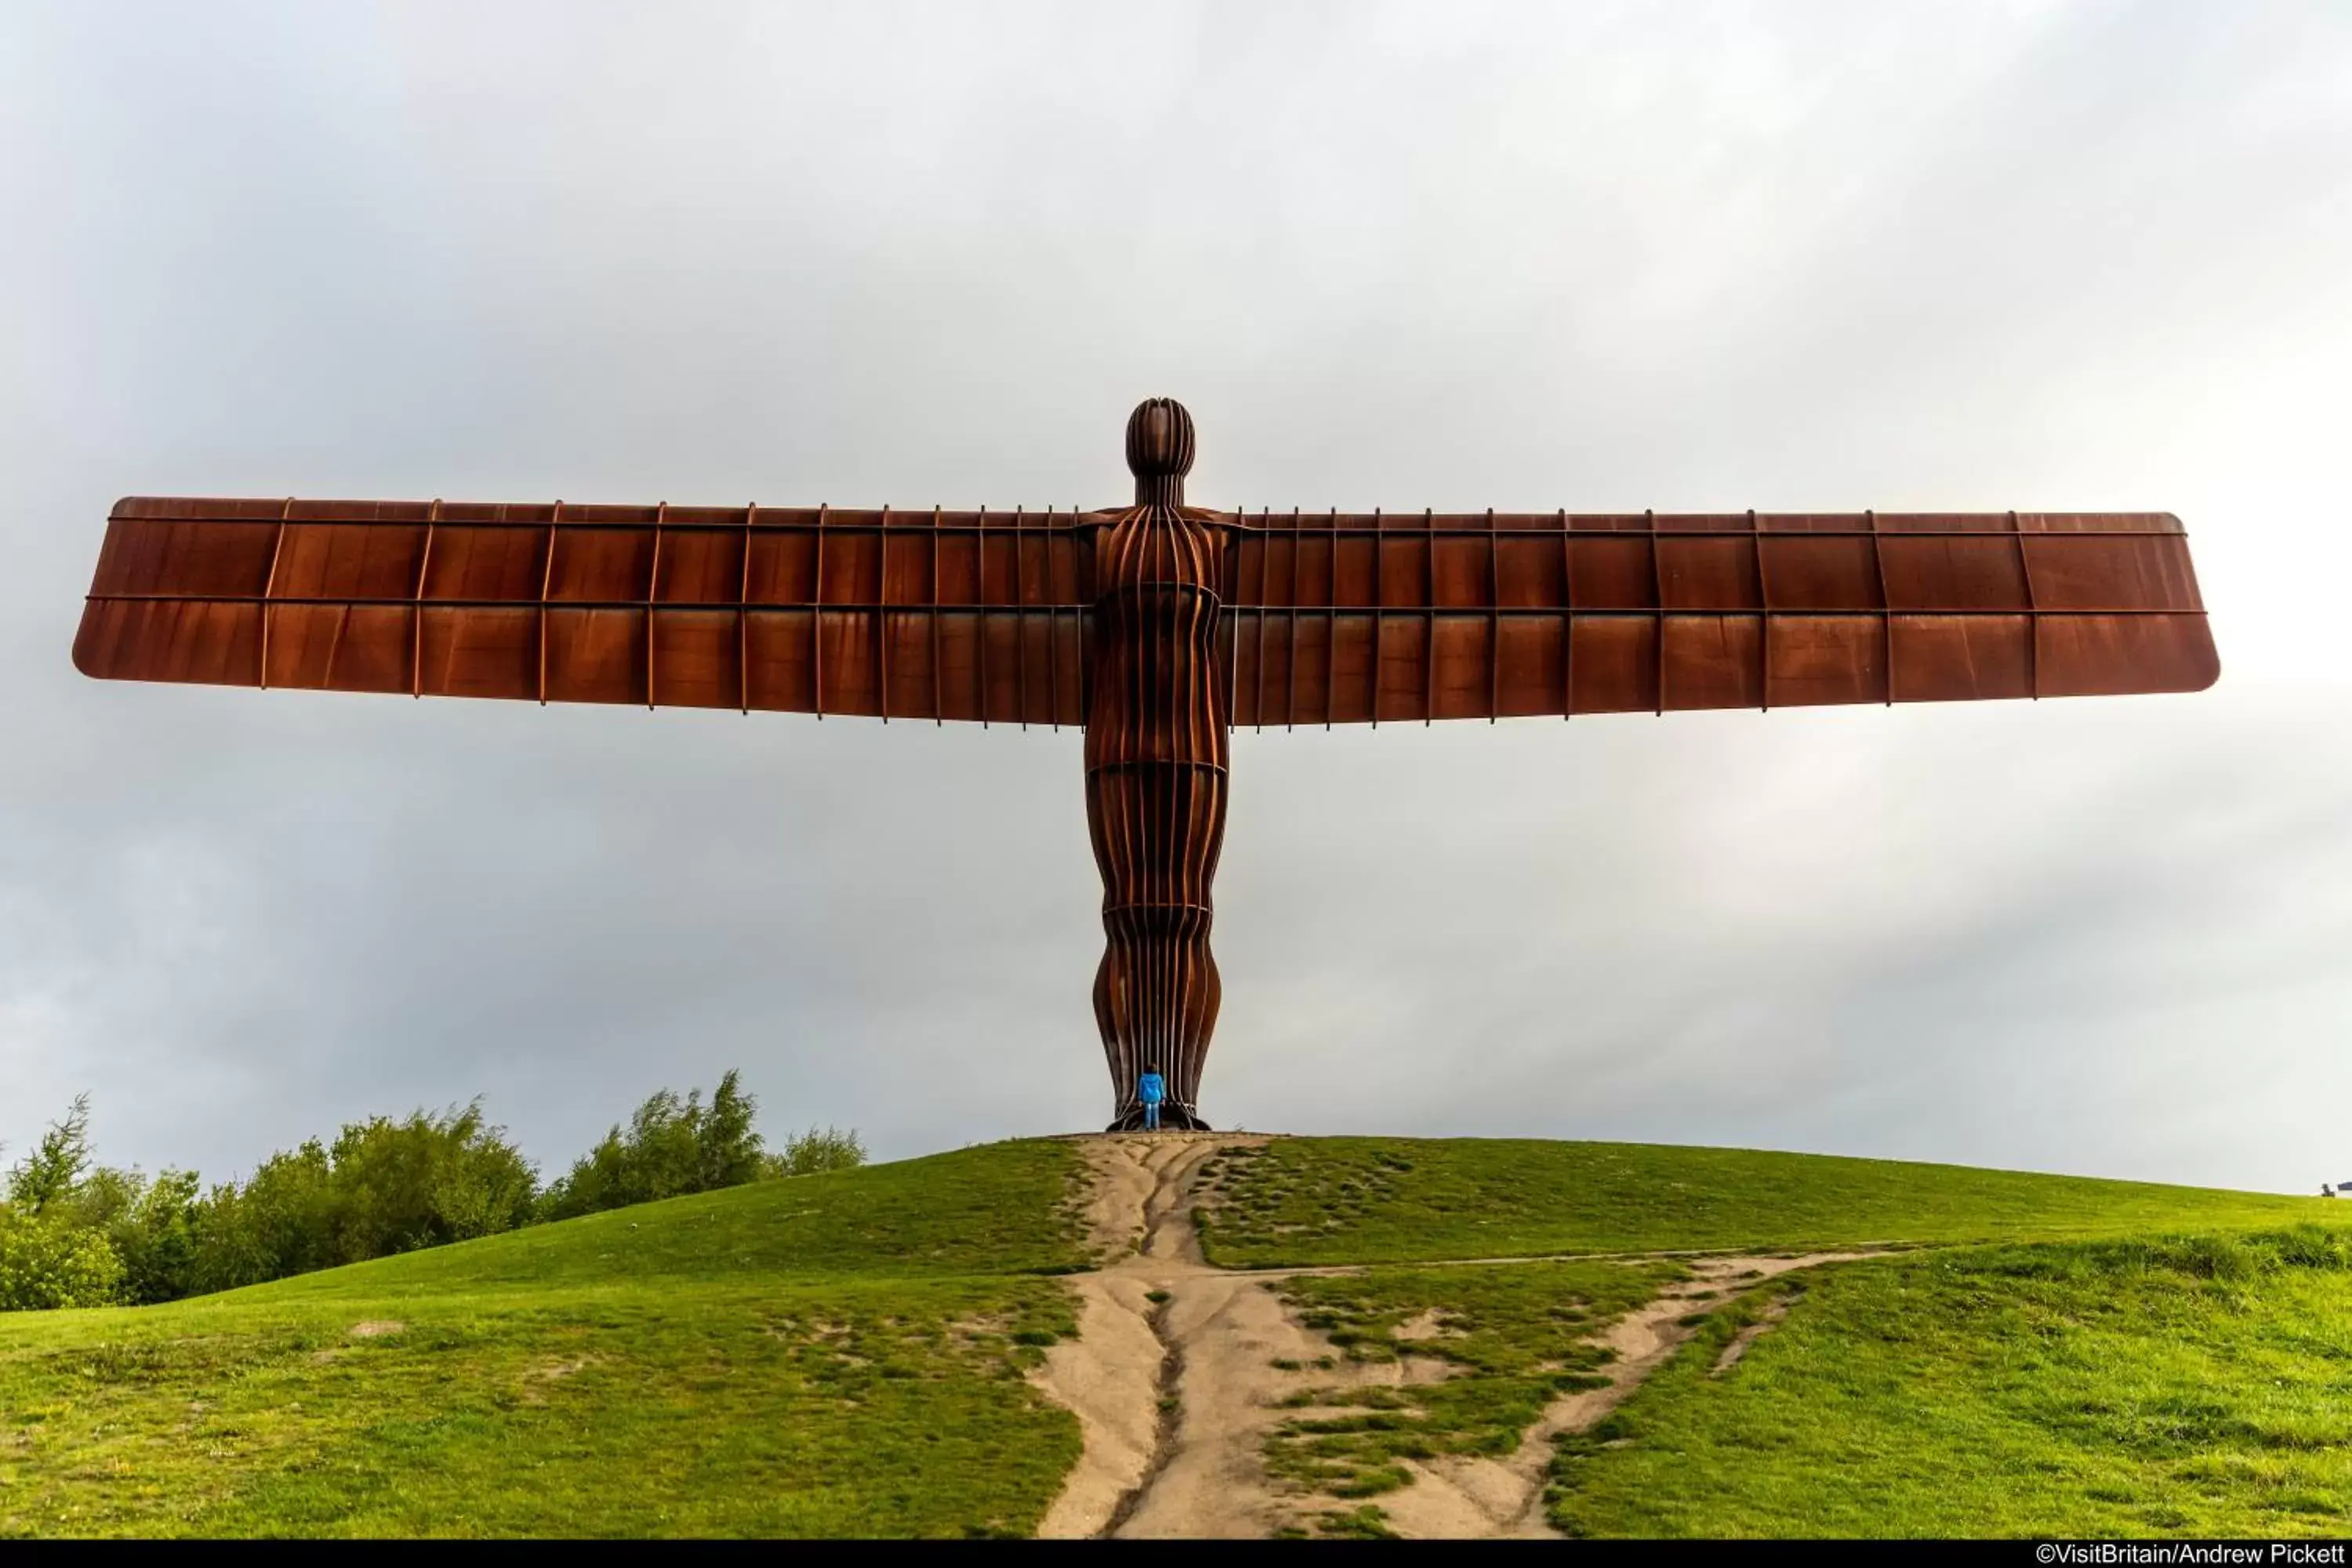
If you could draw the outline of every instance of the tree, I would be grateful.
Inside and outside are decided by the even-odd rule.
[[[35,1150],[8,1173],[8,1197],[10,1205],[26,1215],[38,1215],[50,1204],[70,1194],[89,1164],[88,1129],[90,1099],[86,1091],[74,1097],[65,1116],[48,1126]]]
[[[752,1127],[757,1100],[740,1089],[738,1070],[730,1069],[724,1074],[713,1092],[710,1104],[696,1131],[701,1191],[745,1184],[759,1178],[762,1162],[762,1138]]]
[[[486,1125],[478,1099],[464,1108],[431,1117],[420,1110],[400,1122],[381,1116],[343,1127],[330,1152],[330,1184],[338,1261],[353,1261],[494,1234],[530,1223],[537,1196],[536,1171],[506,1138],[504,1128]]]
[[[486,1124],[478,1100],[433,1116],[420,1110],[399,1121],[380,1116],[344,1125],[331,1147],[315,1139],[264,1161],[244,1184],[217,1184],[195,1208],[194,1287],[215,1290],[501,1232],[532,1222],[538,1196],[536,1171],[499,1127]]]
[[[103,1235],[122,1264],[121,1300],[130,1304],[148,1304],[178,1299],[194,1290],[199,1180],[195,1173],[167,1169],[152,1179],[139,1171],[100,1166],[82,1179],[68,1197],[50,1205],[46,1213],[76,1228]]]
[[[738,1070],[724,1073],[706,1108],[697,1089],[681,1099],[673,1089],[661,1089],[647,1098],[633,1114],[626,1129],[617,1125],[547,1192],[541,1207],[541,1217],[557,1219],[746,1183],[761,1175],[762,1139],[752,1128],[757,1099],[740,1089]]]
[[[241,1186],[235,1182],[215,1184],[196,1210],[194,1289],[205,1292],[229,1289],[326,1267],[344,1260],[335,1255],[329,1240],[332,1229],[331,1168],[324,1144],[312,1138],[293,1151],[280,1151],[261,1163]]]

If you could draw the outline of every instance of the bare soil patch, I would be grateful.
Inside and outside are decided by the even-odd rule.
[[[1083,1210],[1100,1269],[1069,1279],[1078,1297],[1078,1338],[1055,1344],[1033,1379],[1041,1392],[1078,1416],[1085,1450],[1038,1531],[1043,1537],[1257,1538],[1306,1528],[1348,1506],[1334,1499],[1277,1489],[1265,1473],[1265,1446],[1276,1423],[1317,1411],[1285,1403],[1304,1393],[1438,1381],[1454,1373],[1442,1359],[1407,1353],[1393,1361],[1355,1363],[1300,1321],[1268,1286],[1296,1274],[1344,1272],[1333,1268],[1244,1272],[1213,1268],[1203,1260],[1192,1215],[1202,1169],[1221,1150],[1262,1146],[1264,1137],[1171,1132],[1077,1139],[1093,1184]],[[1780,1274],[1874,1253],[1690,1258],[1691,1276],[1610,1325],[1595,1341],[1614,1352],[1603,1384],[1555,1400],[1507,1457],[1404,1461],[1416,1484],[1379,1498],[1389,1528],[1404,1536],[1455,1539],[1553,1536],[1542,1510],[1544,1481],[1557,1438],[1590,1428],[1613,1410],[1695,1331],[1685,1322]],[[1435,1309],[1408,1322],[1393,1336],[1406,1345],[1444,1338],[1451,1331]],[[1769,1313],[1725,1353],[1730,1361],[1775,1319]]]

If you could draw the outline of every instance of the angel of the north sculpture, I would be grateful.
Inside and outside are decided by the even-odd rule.
[[[2211,684],[2219,666],[2179,519],[2160,513],[1699,514],[1221,512],[1185,504],[1194,425],[1180,404],[1157,398],[1139,405],[1126,429],[1133,504],[1077,512],[130,498],[114,506],[74,651],[90,677],[383,693],[771,710],[912,721],[1084,727],[1087,805],[1108,940],[1092,995],[1113,1087],[1114,1131],[1142,1124],[1138,1079],[1156,1068],[1166,1085],[1163,1125],[1200,1129],[1199,1080],[1220,1003],[1210,896],[1225,822],[1231,729],[1730,709],[2192,691]]]

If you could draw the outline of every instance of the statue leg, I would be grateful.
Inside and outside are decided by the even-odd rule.
[[[1168,1128],[1206,1129],[1198,1108],[1199,1081],[1221,1001],[1221,984],[1210,944],[1213,914],[1209,893],[1221,845],[1225,806],[1225,776],[1221,765],[1146,763],[1095,770],[1088,780],[1089,821],[1106,886],[1104,921],[1108,945],[1096,979],[1093,1001],[1116,1098],[1112,1131],[1141,1127],[1144,1113],[1135,1086],[1147,1067],[1160,1071],[1168,1088],[1160,1122]]]

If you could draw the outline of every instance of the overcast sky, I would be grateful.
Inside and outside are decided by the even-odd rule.
[[[881,1155],[1101,1124],[1109,1097],[1087,996],[1101,942],[1076,733],[90,683],[68,660],[109,504],[120,493],[1057,507],[1123,501],[1122,421],[1145,395],[1183,398],[1201,429],[1192,499],[1214,507],[2172,510],[2187,521],[2225,670],[2198,696],[1239,735],[1215,941],[1226,992],[1202,1102],[1219,1126],[1731,1143],[2306,1191],[2352,1173],[2352,9],[2340,4],[1334,5],[159,5],[0,3],[0,1137],[18,1152],[75,1090],[93,1091],[101,1157],[226,1175],[344,1120],[482,1097],[537,1159],[560,1167],[649,1090],[742,1068],[772,1134],[814,1120],[859,1127]]]

